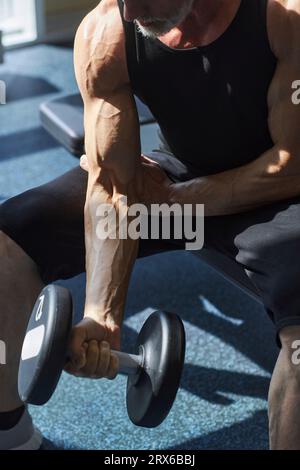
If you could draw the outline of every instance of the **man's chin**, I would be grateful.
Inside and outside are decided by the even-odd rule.
[[[136,25],[137,25],[139,30],[145,37],[156,38],[164,35],[170,32],[174,28],[180,25],[187,17],[191,11],[193,6],[194,0],[186,0],[186,2],[176,16],[168,19],[168,20],[148,22],[143,22],[135,20]]]
[[[152,38],[154,39],[164,35],[171,31],[173,29],[173,25],[169,24],[165,24],[157,26],[156,27],[155,22],[149,23],[144,23],[137,21],[136,22],[136,23],[140,32],[142,33],[144,37]]]

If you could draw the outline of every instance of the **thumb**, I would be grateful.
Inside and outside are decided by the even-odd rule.
[[[67,373],[77,376],[78,372],[86,365],[86,354],[88,347],[88,343],[84,343],[81,349],[80,354],[76,354],[69,352],[68,359],[67,363],[65,364],[64,369]]]
[[[143,154],[141,154],[141,158],[142,162],[147,163],[145,164],[150,164],[158,167],[160,166],[159,163],[153,160],[147,156]]]

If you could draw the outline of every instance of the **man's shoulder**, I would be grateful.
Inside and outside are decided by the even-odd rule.
[[[118,1],[119,0],[101,0],[98,4],[83,20],[82,24],[85,29],[87,34],[96,33],[103,28],[107,29],[107,35],[113,35],[117,33],[121,34],[123,32],[123,28]],[[108,30],[108,27],[112,27],[112,30]]]
[[[296,47],[298,51],[300,36],[300,0],[268,0],[268,31],[271,47],[277,58],[282,59],[286,58],[295,52]]]
[[[96,52],[102,51],[107,49],[111,52],[113,48],[119,48],[125,41],[125,37],[123,25],[117,0],[103,0],[89,13],[88,13],[81,23],[76,34],[75,47],[83,48],[92,55]]]
[[[127,67],[125,45],[125,34],[117,0],[102,0],[83,20],[78,29],[76,35],[74,49],[74,58],[76,77],[79,84],[83,80],[93,89],[97,88],[100,81],[103,92],[107,86],[111,90],[129,82]]]

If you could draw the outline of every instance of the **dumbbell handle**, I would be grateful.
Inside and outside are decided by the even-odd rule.
[[[131,375],[137,373],[141,366],[142,368],[143,360],[143,354],[138,355],[134,355],[117,351],[111,350],[111,353],[117,356],[119,360],[119,373],[122,373],[127,375]]]
[[[119,373],[122,373],[128,375],[136,374],[138,370],[142,367],[143,363],[143,350],[141,346],[141,350],[139,355],[135,355],[117,351],[110,351],[119,358]],[[37,355],[44,337],[41,331],[39,326],[27,332],[24,342],[22,352],[22,359],[24,360],[29,359]],[[66,360],[71,359],[67,356]]]
[[[122,352],[121,351],[111,350],[111,353],[117,357],[119,361],[119,366],[118,373],[121,373],[127,375],[132,375],[137,373],[139,369],[143,366],[143,350],[141,347],[141,352],[139,355],[135,355]],[[71,357],[67,356],[67,361],[69,361]]]

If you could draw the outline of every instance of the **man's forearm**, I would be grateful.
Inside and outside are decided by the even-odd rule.
[[[107,196],[106,192],[99,187],[89,193],[87,199],[85,209],[86,257],[86,271],[87,275],[86,294],[85,316],[88,316],[100,322],[112,322],[121,325],[123,317],[125,302],[131,273],[137,254],[139,241],[130,239],[119,239],[119,224],[114,225],[114,220],[118,221],[121,207],[122,215],[127,211],[127,206],[120,205],[117,200]],[[115,213],[116,219],[107,219],[107,217],[99,216],[98,208],[109,205]],[[110,231],[110,237],[105,236],[99,225],[103,228],[105,224],[105,219],[110,226],[106,226]]]
[[[205,216],[215,216],[226,215],[243,212],[277,201],[300,195],[300,171],[292,161],[290,155],[285,152],[279,152],[274,149],[272,149],[257,160],[245,166],[214,175],[194,179],[186,182],[173,185],[172,198],[172,203],[187,204],[205,204]]]

